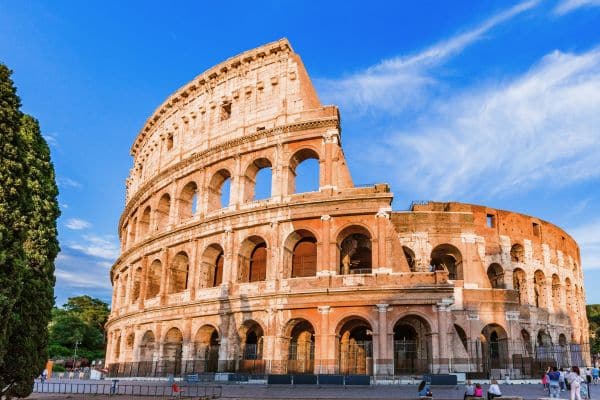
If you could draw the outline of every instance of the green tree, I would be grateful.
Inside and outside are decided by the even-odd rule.
[[[54,261],[59,251],[56,222],[59,215],[59,209],[57,199],[58,191],[55,180],[54,169],[50,159],[50,151],[40,131],[38,122],[32,117],[21,114],[18,136],[19,138],[22,173],[21,182],[25,183],[25,197],[23,202],[18,205],[24,228],[19,246],[24,257],[20,275],[8,286],[14,286],[20,289],[15,296],[13,308],[8,316],[9,323],[6,332],[7,341],[2,365],[0,365],[0,386],[1,394],[9,398],[13,396],[26,397],[31,393],[34,378],[39,375],[47,360],[48,332],[47,328],[54,300],[53,294],[54,280]]]
[[[107,321],[110,311],[108,304],[99,299],[92,298],[86,295],[85,296],[81,296],[69,298],[64,306],[65,309],[75,314],[87,324],[94,327],[103,332],[104,330],[104,326]]]

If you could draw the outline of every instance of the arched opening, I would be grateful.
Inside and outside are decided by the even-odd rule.
[[[221,246],[217,244],[212,244],[206,248],[202,256],[202,262],[200,270],[200,287],[214,287],[222,285],[224,260],[224,252]]]
[[[197,207],[198,192],[198,188],[196,183],[192,181],[186,184],[182,190],[179,198],[179,202],[178,213],[180,221],[183,221],[192,217],[196,213]]]
[[[114,347],[114,358],[116,362],[119,362],[119,360],[121,353],[121,334],[119,333],[116,339]]]
[[[358,226],[353,226],[343,230],[338,237],[338,242],[340,258],[340,264],[339,266],[341,274],[370,274],[372,271],[372,248],[371,235],[365,228]]]
[[[410,315],[400,319],[394,326],[394,375],[402,375],[418,373],[425,373],[430,371],[431,361],[431,332],[429,324],[423,318],[414,315]]]
[[[481,345],[482,346],[481,353],[483,355],[484,369],[487,373],[494,369],[502,369],[507,368],[508,362],[508,344],[506,331],[499,324],[488,324],[482,329],[480,337]]]
[[[179,252],[173,259],[170,266],[169,271],[169,292],[170,294],[182,292],[188,288],[189,268],[189,260],[187,254],[184,252]]]
[[[262,281],[266,279],[267,263],[267,249],[266,242],[260,236],[251,236],[242,242],[239,255],[239,271],[238,282],[251,282]]]
[[[546,364],[554,364],[554,360],[555,356],[553,347],[552,338],[548,332],[542,329],[538,332],[536,340],[536,360],[538,364],[538,368],[542,370]]]
[[[531,337],[528,331],[522,328],[521,333],[521,338],[523,345],[524,350],[524,355],[531,357],[533,354],[533,350],[531,341]]]
[[[339,372],[342,374],[354,374],[371,375],[373,370],[373,353],[372,344],[373,342],[371,325],[365,320],[358,318],[353,318],[344,323],[339,331],[338,337],[339,341]]]
[[[133,355],[134,341],[135,337],[134,333],[131,333],[127,335],[125,343],[125,348],[126,352],[125,357],[125,362],[129,363],[133,361],[134,353]]]
[[[142,269],[141,267],[137,267],[134,272],[133,279],[133,283],[131,300],[132,304],[138,301],[140,297],[141,288],[142,280]]]
[[[208,200],[208,211],[212,211],[229,206],[230,202],[231,180],[231,175],[229,171],[225,169],[220,169],[211,179],[208,189],[209,193]]]
[[[511,261],[514,262],[524,262],[524,249],[522,245],[518,244],[514,244],[511,248],[510,254],[511,256]]]
[[[320,185],[320,173],[319,156],[317,152],[311,149],[303,149],[296,152],[290,159],[290,178],[288,184],[288,191],[290,194],[308,192],[319,191]]]
[[[403,253],[407,263],[410,271],[414,272],[417,270],[415,254],[413,250],[406,246],[402,246]]]
[[[160,198],[158,206],[156,210],[156,230],[161,231],[167,229],[169,222],[169,217],[171,201],[169,194],[165,194]]]
[[[288,349],[288,365],[287,372],[293,374],[312,374],[314,371],[314,337],[315,333],[312,324],[305,320],[300,320],[295,323],[290,333],[290,339]]]
[[[134,217],[131,224],[129,227],[129,234],[128,243],[132,245],[135,243],[136,239],[137,220],[137,216],[135,219]]]
[[[544,273],[540,270],[536,270],[534,274],[534,290],[535,306],[541,308],[547,308],[546,287],[546,279]]]
[[[454,324],[454,328],[457,335],[466,353],[467,351],[468,353],[468,341],[466,333],[463,328],[456,324]]]
[[[139,234],[140,238],[145,238],[148,236],[150,225],[151,207],[147,206],[144,210],[140,219],[139,224]]]
[[[175,375],[179,374],[181,370],[181,366],[183,343],[183,337],[181,331],[176,328],[171,328],[167,333],[163,345],[162,362],[165,374],[171,373]]]
[[[299,277],[315,276],[317,268],[317,241],[313,233],[305,229],[300,229],[291,233],[283,243],[283,258],[282,262],[283,266],[282,275],[285,278],[290,277],[294,278]]]
[[[156,344],[155,337],[152,331],[148,330],[144,334],[140,343],[139,348],[139,359],[138,374],[141,376],[148,376],[152,374],[152,370],[153,362],[156,358]]]
[[[251,320],[245,322],[241,329],[240,335],[241,341],[242,359],[240,365],[240,370],[243,372],[252,372],[257,373],[262,371],[264,366],[263,359],[263,340],[264,332],[261,326],[256,322]]]
[[[569,351],[567,339],[564,334],[560,334],[559,337],[557,352],[557,356],[556,358],[558,363],[557,367],[568,367],[570,363]]]
[[[194,348],[195,354],[193,371],[202,372],[218,372],[219,356],[219,349],[220,343],[218,331],[212,325],[203,325],[197,332],[194,339]]]
[[[552,304],[555,312],[556,312],[560,311],[561,305],[560,297],[561,291],[561,287],[560,280],[557,274],[553,274],[552,277]]]
[[[455,246],[448,244],[442,244],[437,246],[432,250],[430,263],[434,270],[448,271],[448,279],[453,280],[459,280],[463,279],[462,262],[462,256],[459,250]]]
[[[255,200],[267,199],[271,197],[272,175],[272,166],[269,160],[265,158],[259,158],[249,165],[244,176],[244,202],[247,202]]]
[[[124,274],[119,277],[120,292],[119,299],[119,304],[120,306],[124,306],[126,305],[127,285],[128,278],[128,274]]]
[[[565,280],[565,305],[564,303],[565,309],[570,313],[568,314],[572,314],[573,308],[573,300],[574,302],[573,296],[573,290],[570,278],[567,277]]]
[[[493,263],[488,267],[487,274],[491,287],[495,289],[505,289],[504,282],[504,271],[502,267],[497,263]]]
[[[519,304],[523,305],[528,304],[528,297],[526,279],[526,275],[523,269],[518,268],[513,271],[513,288],[518,294]]]
[[[155,297],[159,294],[161,284],[162,264],[160,260],[156,259],[151,263],[149,269],[147,278],[146,293],[146,299],[149,299]]]

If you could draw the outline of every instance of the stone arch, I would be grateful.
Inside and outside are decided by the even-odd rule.
[[[213,325],[207,324],[199,328],[194,337],[193,349],[194,353],[194,359],[199,361],[195,367],[194,371],[205,372],[218,372],[220,342],[219,331]]]
[[[337,237],[337,241],[339,256],[339,268],[340,274],[368,274],[372,272],[373,256],[372,236],[370,231],[361,225],[352,225],[341,230]]]
[[[534,274],[534,296],[535,306],[541,308],[546,308],[547,304],[546,285],[547,287],[546,279],[545,275],[542,270],[536,270]]]
[[[184,291],[188,289],[189,269],[189,259],[187,253],[183,251],[179,251],[175,256],[171,262],[169,269],[169,278],[168,276],[169,287],[168,294],[178,293]]]
[[[190,181],[185,185],[181,191],[178,201],[178,212],[179,220],[183,221],[192,217],[193,217],[197,210],[198,198],[198,187],[195,181]]]
[[[175,374],[179,374],[181,370],[181,365],[183,346],[183,336],[181,331],[177,327],[173,327],[168,330],[164,338],[162,349],[162,360],[166,371]]]
[[[156,357],[156,353],[157,349],[155,336],[152,330],[147,330],[142,337],[139,347],[139,359],[141,363],[148,362],[152,362]]]
[[[135,334],[132,332],[126,336],[125,343],[125,351],[126,349],[125,358],[125,362],[132,362],[134,358],[134,356],[133,352],[134,348]]]
[[[262,237],[255,235],[249,237],[242,242],[238,256],[239,258],[238,282],[249,282],[262,281],[266,279],[266,275],[268,258],[267,243]]]
[[[402,246],[403,253],[407,263],[410,271],[412,272],[416,272],[417,270],[417,265],[416,258],[415,254],[413,250],[406,246]]]
[[[531,357],[533,355],[533,351],[531,339],[531,335],[529,333],[526,329],[522,329],[521,332],[521,339],[523,346],[524,350],[524,355],[527,356]]]
[[[249,202],[255,200],[259,200],[271,197],[272,193],[272,163],[268,158],[262,157],[253,161],[246,169],[244,176],[244,187],[243,202]],[[270,189],[268,197],[257,197],[256,188],[262,186],[267,184]],[[264,171],[268,171],[268,174],[263,174]]]
[[[298,229],[290,234],[284,242],[284,276],[293,278],[298,277],[302,277],[315,276],[317,271],[317,241],[316,237],[312,231],[305,229]]]
[[[522,245],[518,243],[512,245],[510,252],[512,262],[524,262],[524,249]]]
[[[312,324],[307,319],[294,319],[288,323],[286,328],[288,341],[287,344],[287,349],[281,349],[287,351],[287,361],[288,359],[287,373],[293,373],[298,374],[314,372],[314,356],[315,330]]]
[[[556,359],[558,363],[558,367],[565,367],[569,366],[570,362],[568,343],[567,338],[565,334],[561,333],[558,339],[558,346],[556,346]]]
[[[560,283],[560,279],[558,275],[553,273],[552,278],[552,302],[553,308],[555,312],[560,310],[561,298],[561,292],[562,288]]]
[[[121,355],[121,336],[122,336],[120,332],[118,332],[117,335],[114,348],[114,360],[118,362]]]
[[[505,289],[504,280],[504,271],[501,265],[497,263],[493,263],[489,265],[487,270],[487,274],[491,287],[495,289]]]
[[[409,314],[398,319],[394,326],[394,374],[399,375],[419,373],[425,373],[431,370],[432,357],[431,342],[431,327],[427,320],[417,315]]]
[[[245,320],[240,329],[239,336],[241,340],[242,360],[248,360],[252,361],[257,360],[262,360],[263,356],[263,346],[264,330],[260,323],[254,320]]]
[[[230,193],[225,193],[227,188],[231,189],[230,185],[227,183],[232,181],[232,175],[228,169],[220,169],[211,178],[208,189],[208,211],[212,211],[229,206],[231,203],[231,197]]]
[[[151,207],[148,205],[143,211],[139,221],[139,237],[141,238],[145,238],[148,236],[150,229]]]
[[[299,165],[308,160],[315,160],[320,161],[320,157],[318,151],[308,147],[295,151],[290,159],[289,164],[289,169],[288,192],[291,194],[296,192],[296,180],[297,176],[296,172]],[[317,186],[317,192],[320,185],[320,176],[316,176]],[[320,175],[320,166],[318,175]]]
[[[168,226],[169,222],[170,209],[171,205],[171,199],[169,194],[165,192],[161,197],[155,212],[156,230],[161,231],[166,230]]]
[[[339,352],[338,350],[339,373],[344,374],[356,374],[371,375],[373,370],[373,333],[371,324],[365,319],[358,317],[347,317],[342,323],[341,327],[337,332]]]
[[[448,272],[448,278],[452,280],[459,280],[463,279],[462,254],[458,248],[450,244],[445,243],[437,246],[431,251],[431,261],[430,263],[434,270],[443,270]]]
[[[142,278],[143,272],[141,267],[138,267],[134,270],[133,275],[133,285],[132,289],[131,302],[132,304],[138,301],[140,297],[141,292]]]
[[[536,357],[537,361],[554,362],[554,351],[552,338],[550,334],[544,329],[540,329],[536,337]]]
[[[201,259],[200,276],[200,280],[199,284],[201,288],[219,286],[222,284],[224,263],[224,250],[219,244],[213,243],[206,248],[203,253]]]
[[[137,217],[134,217],[129,228],[129,234],[128,243],[130,243],[130,245],[133,245],[136,241]]]
[[[565,300],[564,298],[565,304],[564,302],[565,309],[569,311],[570,314],[573,309],[573,289],[570,278],[568,276],[565,280]]]
[[[468,346],[468,339],[465,331],[460,325],[456,324],[454,324],[454,329],[466,353],[467,352],[469,351]]]
[[[147,276],[146,293],[146,300],[157,296],[160,292],[161,283],[162,275],[162,264],[160,260],[156,259],[151,262]]]
[[[496,323],[492,323],[485,326],[482,330],[480,336],[484,366],[485,370],[489,372],[493,369],[503,369],[507,367],[508,363],[508,336],[506,330],[500,325]]]
[[[519,303],[523,305],[528,304],[528,290],[527,283],[526,274],[524,270],[517,267],[513,272],[513,289],[518,293]]]

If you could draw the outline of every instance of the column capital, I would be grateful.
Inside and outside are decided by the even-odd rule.
[[[327,221],[331,220],[331,216],[326,214],[327,215],[322,215],[321,218],[322,221]]]
[[[328,306],[318,306],[318,312],[321,314],[327,314],[331,312],[331,307],[327,305]]]
[[[389,304],[376,304],[376,305],[378,312],[383,313],[388,312],[386,311],[391,311],[391,306],[390,308]]]
[[[376,217],[379,218],[384,218],[389,219],[392,211],[392,208],[390,207],[383,207],[385,208],[380,208],[376,214]]]
[[[338,144],[339,142],[339,131],[336,129],[328,129],[323,135],[323,139],[325,143],[331,143]]]

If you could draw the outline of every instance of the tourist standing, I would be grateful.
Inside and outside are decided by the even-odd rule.
[[[548,368],[544,374],[542,376],[541,380],[543,387],[544,391],[549,393],[549,381],[548,374],[550,371],[550,367],[548,367]]]
[[[582,400],[580,390],[583,379],[580,375],[580,371],[577,366],[573,366],[568,374],[567,373],[566,379],[570,386],[570,400]]]
[[[566,388],[565,381],[565,376],[566,374],[563,368],[561,367],[559,371],[560,376],[559,379],[559,383],[560,389],[563,393],[565,390],[565,386]]]
[[[493,378],[490,383],[491,383],[487,393],[487,400],[491,400],[496,397],[500,397],[502,395],[497,381]]]
[[[467,400],[465,399],[469,396],[470,397],[474,396],[475,392],[475,387],[472,383],[471,380],[467,380],[465,387],[464,399]]]
[[[560,397],[560,372],[558,372],[558,370],[556,366],[555,365],[552,369],[548,374],[549,383],[550,397],[556,398]]]
[[[592,375],[593,383],[596,384],[597,384],[600,379],[600,369],[596,366],[595,365],[592,369]]]

